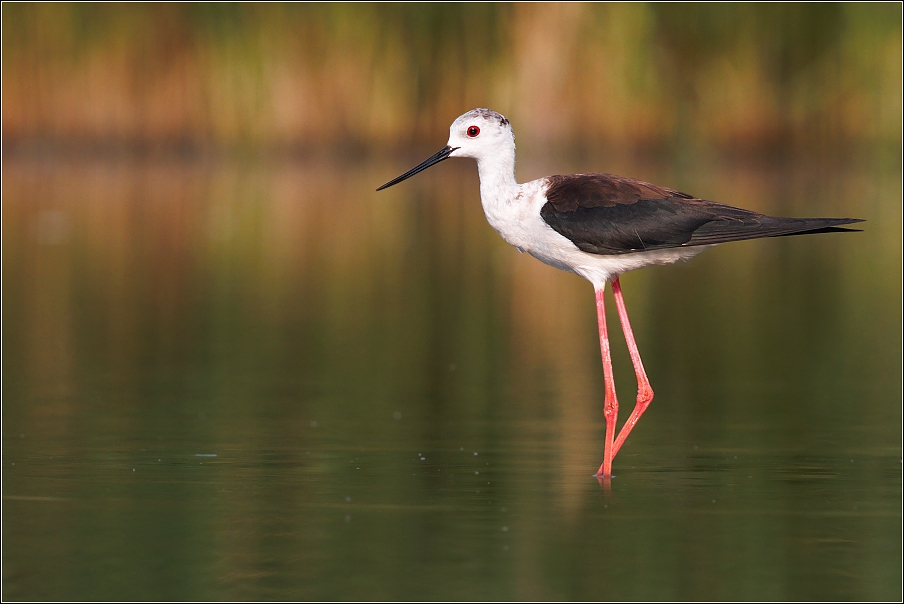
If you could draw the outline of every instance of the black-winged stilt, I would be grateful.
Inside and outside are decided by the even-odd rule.
[[[687,259],[709,247],[726,242],[757,238],[855,230],[838,227],[863,220],[846,218],[789,218],[773,217],[706,200],[630,178],[606,174],[554,175],[519,185],[514,178],[515,146],[512,128],[506,117],[487,109],[474,109],[457,118],[451,126],[447,146],[414,168],[378,188],[377,192],[396,184],[450,157],[465,157],[477,159],[482,205],[490,225],[510,244],[549,265],[578,274],[591,282],[595,290],[599,333],[605,382],[604,416],[606,421],[604,460],[595,476],[610,478],[613,459],[654,396],[632,333],[618,277],[622,272]],[[637,404],[616,438],[615,431],[618,410],[604,308],[604,291],[607,280],[611,282],[616,306],[638,382]]]

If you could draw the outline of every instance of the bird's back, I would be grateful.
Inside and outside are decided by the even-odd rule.
[[[849,218],[793,218],[773,217],[731,206],[700,199],[691,195],[638,180],[609,174],[550,175],[546,180],[546,202],[539,211],[544,222],[582,251],[593,254],[616,255],[663,249],[711,245],[755,238],[854,230],[838,227],[862,221]]]

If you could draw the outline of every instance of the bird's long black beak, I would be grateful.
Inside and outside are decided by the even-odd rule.
[[[436,164],[449,158],[452,152],[458,149],[458,147],[447,146],[418,165],[405,173],[377,188],[376,191],[379,191],[394,185]]]

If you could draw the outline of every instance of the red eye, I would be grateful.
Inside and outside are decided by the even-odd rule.
[[[479,127],[475,126],[471,126],[467,129],[467,133],[469,137],[475,137],[479,135],[480,131]]]

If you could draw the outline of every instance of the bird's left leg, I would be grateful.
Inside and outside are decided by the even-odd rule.
[[[635,408],[623,426],[614,443],[613,458],[619,450],[633,428],[652,400],[654,394],[644,369],[630,324],[623,297],[618,277],[617,276],[611,279],[613,293],[621,324],[637,378],[638,390]]]
[[[604,298],[605,284],[601,288],[595,289],[598,323],[605,388],[604,416],[606,423],[606,436],[604,452],[604,460],[595,476],[605,479],[611,478],[612,462],[614,458],[616,449],[614,443],[615,429],[618,411],[618,403],[615,389],[610,350],[604,306]]]

